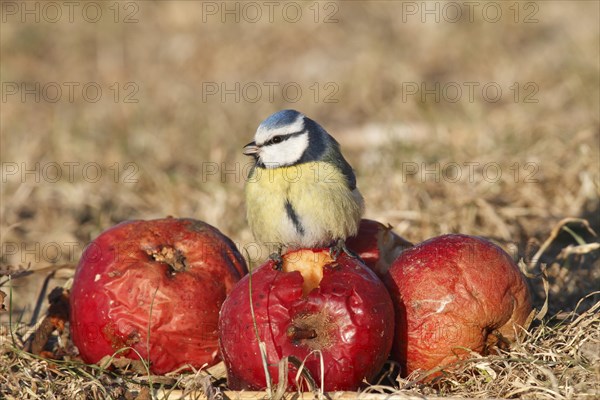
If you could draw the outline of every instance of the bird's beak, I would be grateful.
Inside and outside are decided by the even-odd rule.
[[[243,150],[243,154],[249,156],[256,156],[260,149],[259,146],[256,145],[254,141],[253,141],[244,146]]]

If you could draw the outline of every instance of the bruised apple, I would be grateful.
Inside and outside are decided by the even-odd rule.
[[[390,225],[385,225],[377,221],[366,219],[361,219],[358,232],[354,237],[347,238],[346,243],[347,248],[359,256],[369,268],[371,268],[380,278],[384,277],[394,260],[405,250],[413,246],[413,244],[396,234]]]
[[[124,222],[105,231],[87,247],[76,270],[70,299],[71,315],[70,327],[72,339],[84,361],[94,363],[114,353],[118,357],[149,360],[151,371],[157,374],[163,374],[186,365],[197,368],[218,362],[218,341],[217,326],[219,309],[233,286],[246,272],[245,262],[230,239],[210,225],[198,220],[168,218],[148,221],[137,220]]]
[[[429,370],[436,367],[443,367],[469,355],[469,349],[485,354],[490,347],[510,342],[522,330],[532,309],[527,285],[517,266],[509,255],[499,247],[483,238],[458,234],[451,234],[433,238],[403,252],[390,268],[386,281],[396,309],[396,329],[393,353],[394,357],[401,365],[403,374],[407,375],[416,370]]]
[[[268,261],[239,282],[223,305],[219,319],[220,347],[227,370],[229,387],[234,390],[261,390],[267,386],[255,326],[261,342],[265,343],[268,371],[275,384],[278,380],[278,362],[285,357],[293,356],[305,363],[305,367],[318,384],[323,378],[325,390],[354,390],[378,373],[388,356],[392,343],[394,320],[392,303],[383,283],[359,260],[342,253],[334,260],[327,249],[304,249],[285,253],[280,270],[274,261]],[[292,387],[298,370],[292,365],[286,378]],[[254,322],[250,301],[250,293],[254,312]],[[322,355],[323,370],[320,365],[320,354]]]

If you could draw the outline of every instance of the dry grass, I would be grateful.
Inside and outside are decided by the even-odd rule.
[[[414,380],[397,378],[394,382],[369,386],[361,393],[376,393],[415,396],[465,397],[470,398],[544,398],[548,399],[597,398],[600,394],[600,301],[582,313],[571,312],[560,319],[547,319],[526,333],[525,337],[509,349],[485,357],[473,353],[473,358],[463,361],[452,371],[428,384],[419,383],[415,375]],[[117,364],[118,369],[112,371],[96,366],[88,366],[72,361],[54,361],[43,359],[26,352],[11,344],[10,338],[4,334],[0,357],[1,394],[9,399],[36,398],[146,398],[150,387],[154,388],[157,398],[179,398],[183,396],[215,396],[225,389],[222,371],[213,368],[212,375],[204,371],[166,376],[149,376],[127,364]]]
[[[219,16],[203,18],[201,2],[140,2],[135,24],[115,23],[109,3],[102,4],[104,18],[97,23],[86,22],[78,9],[71,24],[65,7],[62,20],[52,23],[9,14],[6,3],[24,7],[25,2],[3,2],[0,42],[3,95],[0,122],[2,173],[0,204],[0,266],[12,280],[0,277],[4,292],[12,291],[11,313],[1,313],[0,396],[23,398],[133,397],[147,382],[147,378],[36,358],[22,350],[18,338],[36,321],[35,306],[49,272],[48,289],[66,284],[85,244],[114,223],[127,219],[170,215],[202,219],[218,227],[242,247],[253,241],[243,215],[243,168],[247,160],[240,154],[261,119],[277,109],[295,107],[322,123],[338,139],[354,169],[367,203],[367,217],[394,224],[396,231],[415,243],[440,233],[459,232],[491,237],[524,262],[537,308],[544,306],[543,274],[547,276],[549,295],[547,315],[510,352],[472,360],[434,385],[409,387],[412,393],[478,397],[598,397],[598,361],[600,264],[595,237],[581,221],[572,221],[553,235],[552,230],[564,217],[581,218],[596,232],[600,232],[600,89],[598,2],[538,2],[535,23],[523,23],[533,2],[520,2],[517,23],[509,3],[502,3],[503,18],[495,24],[484,19],[479,8],[473,20],[450,23],[403,14],[403,2],[303,3],[305,17],[298,23],[263,18],[257,23],[221,21]],[[97,82],[104,92],[99,102],[86,101],[79,92],[71,103],[64,85],[62,99],[55,103],[6,93],[10,83],[32,86],[36,83]],[[203,87],[214,82],[229,85],[255,83],[264,88],[261,100],[203,95]],[[463,95],[457,102],[405,94],[409,85],[425,83],[428,88],[455,82],[463,87]],[[211,387],[201,373],[152,381],[156,384],[183,389]],[[504,91],[499,102],[486,101],[479,90],[471,103],[464,82],[495,83]],[[271,101],[264,82],[297,83],[304,92],[296,103],[286,102],[279,90]],[[336,23],[314,23],[314,5],[320,7],[320,22],[331,9],[326,4],[337,4]],[[137,84],[136,103],[125,103],[127,81]],[[536,103],[525,103],[528,82],[537,86]],[[91,162],[103,168],[100,180],[91,179],[96,169],[82,170]],[[63,176],[55,181],[51,167],[59,163]],[[7,266],[27,267],[36,273],[16,273]],[[323,102],[333,86],[337,103]],[[121,3],[120,21],[133,9]],[[536,258],[536,254],[551,235],[551,244]],[[22,175],[23,169],[40,171],[40,180],[33,174]],[[521,93],[515,102],[513,85],[518,81]],[[452,167],[459,165],[462,176],[456,180]],[[116,103],[113,83],[121,88]],[[315,100],[314,83],[321,90]],[[399,389],[409,383],[394,381]]]

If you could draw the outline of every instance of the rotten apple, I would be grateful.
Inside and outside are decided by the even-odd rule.
[[[233,242],[215,228],[199,220],[167,218],[147,221],[137,220],[124,222],[105,231],[86,248],[76,270],[70,300],[71,318],[70,322],[71,336],[85,362],[95,363],[108,355],[138,359],[138,355],[149,361],[152,373],[163,374],[186,365],[199,368],[206,364],[211,365],[218,361],[218,339],[217,326],[220,307],[233,286],[246,272],[246,265]]]
[[[301,249],[284,254],[280,268],[273,260],[267,262],[240,281],[223,304],[219,321],[220,347],[227,370],[229,387],[235,390],[261,390],[267,386],[258,340],[264,343],[269,373],[275,384],[278,380],[278,362],[285,357],[292,356],[301,361],[317,383],[324,381],[324,390],[354,390],[379,372],[389,353],[392,343],[394,319],[392,303],[383,283],[359,260],[342,253],[334,260],[327,249]],[[297,370],[292,364],[287,379],[293,388]],[[321,355],[324,369],[320,367]]]
[[[394,260],[405,250],[413,246],[413,244],[395,233],[389,223],[387,226],[377,221],[366,219],[361,219],[358,232],[355,236],[346,239],[346,244],[347,248],[359,256],[369,268],[370,268],[382,279],[383,279]]]
[[[393,355],[400,364],[405,376],[416,370],[427,370],[448,365],[469,355],[470,350],[485,354],[492,346],[508,343],[521,333],[531,311],[530,295],[524,278],[510,255],[493,243],[480,237],[457,234],[451,234],[430,239],[402,253],[390,269],[386,281],[396,309],[396,328]]]

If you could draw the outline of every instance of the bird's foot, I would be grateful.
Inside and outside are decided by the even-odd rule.
[[[359,256],[355,253],[349,249],[347,248],[346,243],[344,239],[338,239],[336,243],[329,248],[330,255],[334,260],[338,260],[337,259],[342,252],[349,256],[349,257],[361,260]]]
[[[275,263],[275,269],[281,271],[283,266],[282,249],[280,246],[277,250],[269,255],[269,259]]]

